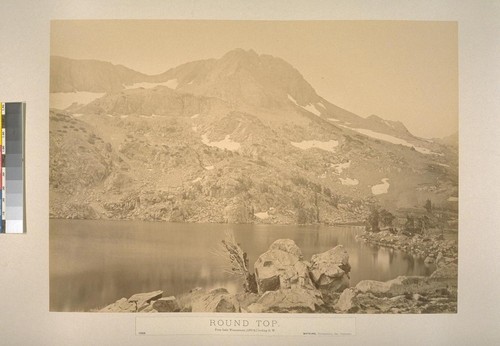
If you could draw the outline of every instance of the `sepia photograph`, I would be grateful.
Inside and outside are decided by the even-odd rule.
[[[170,20],[52,20],[50,37],[49,258],[50,311],[151,313],[158,312],[376,314],[457,313],[459,167],[458,142],[458,22],[434,21],[330,21]]]

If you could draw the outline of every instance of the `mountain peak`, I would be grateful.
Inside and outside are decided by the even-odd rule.
[[[246,50],[242,48],[236,48],[234,49],[229,51],[223,55],[222,59],[239,58],[257,58],[260,56],[252,49]]]

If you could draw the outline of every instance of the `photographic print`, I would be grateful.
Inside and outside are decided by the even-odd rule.
[[[458,34],[457,22],[358,21],[72,20],[51,22],[50,95],[50,311],[95,312],[378,313],[388,314],[457,313],[458,231]]]

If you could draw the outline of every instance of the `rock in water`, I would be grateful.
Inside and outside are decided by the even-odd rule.
[[[308,266],[303,260],[302,253],[293,240],[287,239],[278,239],[270,247],[268,251],[261,255],[257,260],[254,265],[259,294],[270,291],[295,287],[313,288],[312,284],[309,278]]]
[[[210,291],[206,294],[200,296],[192,301],[192,312],[240,312],[240,307],[238,302],[235,297],[228,293],[226,289],[222,288],[218,288]]]
[[[341,292],[346,288],[349,287],[349,279],[348,274],[350,270],[349,259],[349,255],[342,245],[339,245],[323,253],[313,255],[311,261],[310,274],[314,283],[319,289],[332,291]]]
[[[171,297],[161,298],[153,303],[153,307],[156,311],[161,312],[178,312],[180,311],[180,307],[175,297],[173,296],[169,296]]]

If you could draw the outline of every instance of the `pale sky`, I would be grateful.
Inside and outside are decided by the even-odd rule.
[[[268,54],[282,58],[294,66],[321,96],[333,103],[363,117],[375,114],[386,119],[402,121],[413,134],[427,138],[448,136],[458,130],[458,28],[456,22],[378,21],[217,21],[203,20],[197,21],[123,20],[81,21],[52,21],[51,32],[51,54],[78,59],[96,59],[123,65],[143,73],[156,74],[186,62],[210,58],[218,58],[234,48],[252,49],[261,54]]]

